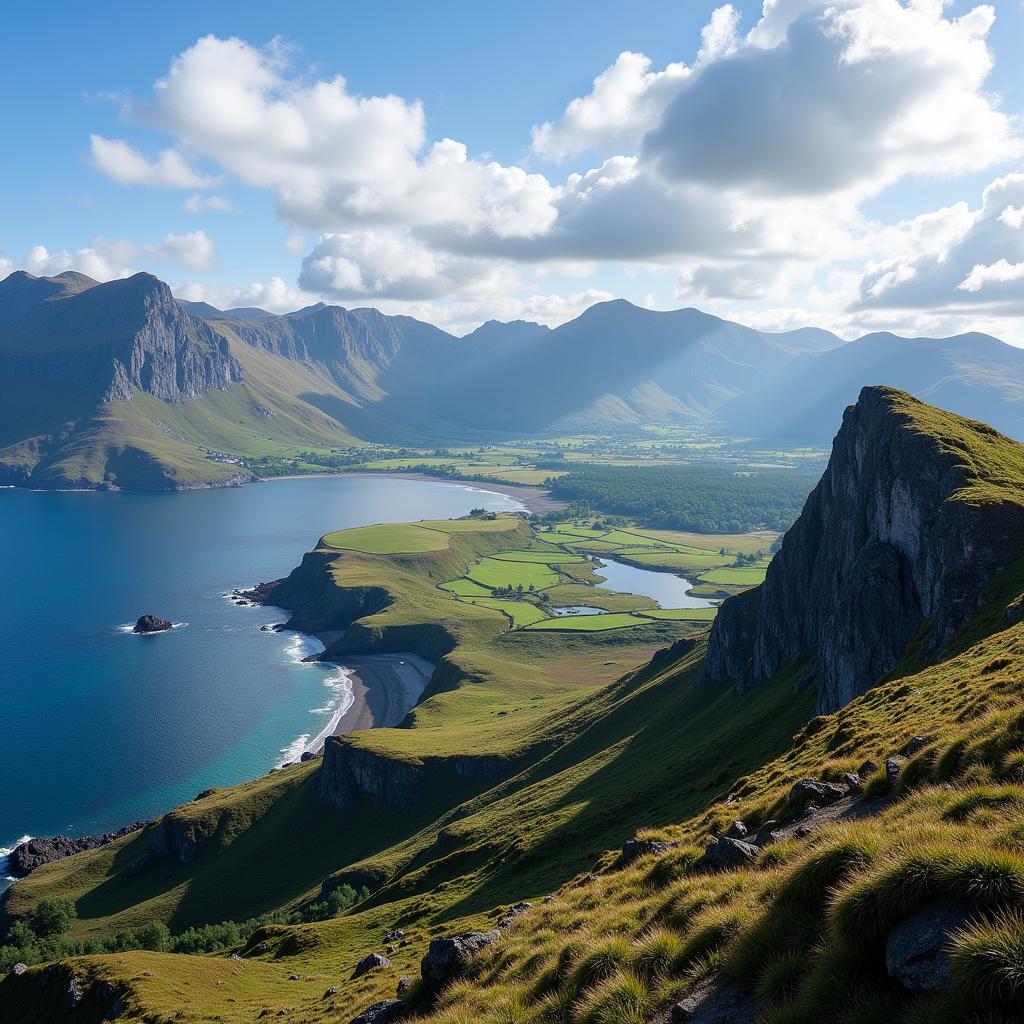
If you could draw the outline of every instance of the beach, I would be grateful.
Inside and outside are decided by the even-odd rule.
[[[344,667],[351,687],[352,702],[334,725],[332,736],[372,728],[397,726],[416,703],[424,690],[435,667],[423,658],[407,652],[345,657]],[[314,752],[322,751],[322,742]]]

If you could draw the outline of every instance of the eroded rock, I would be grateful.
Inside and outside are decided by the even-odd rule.
[[[947,988],[952,984],[949,951],[949,941],[952,934],[966,926],[974,915],[974,908],[963,902],[945,899],[930,900],[902,921],[889,933],[886,943],[886,966],[888,974],[905,987],[914,991],[930,991]]]
[[[455,936],[437,937],[431,941],[426,954],[421,961],[421,976],[428,989],[433,992],[438,992],[451,981],[465,973],[472,958],[483,949],[498,941],[501,937],[501,931],[497,928],[487,931],[474,931]]]

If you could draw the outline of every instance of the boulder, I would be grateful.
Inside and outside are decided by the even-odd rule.
[[[501,932],[498,928],[487,931],[474,931],[455,936],[438,937],[431,940],[428,950],[421,962],[421,976],[427,988],[432,992],[438,992],[454,979],[465,973],[471,959],[481,950],[498,941],[501,937]]]
[[[132,632],[138,634],[146,634],[170,630],[174,624],[167,620],[151,614],[144,614],[138,618]]]
[[[902,770],[906,762],[906,758],[902,756],[894,756],[886,759],[885,766],[885,772],[887,781],[890,785],[894,785],[897,781]]]
[[[660,856],[670,851],[676,844],[653,840],[642,840],[633,838],[625,843],[616,864],[616,868],[624,868],[644,856]]]
[[[821,806],[833,803],[847,795],[847,791],[845,787],[821,780],[802,779],[792,787],[788,796],[789,801],[798,806],[805,806],[811,802]]]
[[[336,986],[332,986],[326,990],[322,998],[326,999],[338,994],[340,989]]]
[[[859,793],[863,790],[861,778],[858,774],[850,772],[842,774],[841,779],[843,784],[847,787],[848,793],[853,794]]]
[[[712,975],[697,983],[687,995],[672,1007],[670,1018],[671,1024],[749,1024],[762,1018],[766,1008],[751,995],[735,984],[717,975]]]
[[[376,953],[371,953],[366,956],[356,965],[350,978],[351,981],[365,974],[374,969],[388,967],[391,963],[390,959],[382,954]]]
[[[409,1011],[405,1003],[399,999],[385,999],[373,1003],[354,1018],[349,1024],[390,1024],[408,1015]]]
[[[512,924],[516,919],[526,913],[533,908],[534,904],[528,901],[523,901],[506,910],[497,923],[497,927],[501,928],[505,928]]]
[[[414,985],[414,979],[404,976],[399,979],[396,988],[396,995],[400,998],[405,995],[409,994],[412,990]]]
[[[926,746],[929,741],[929,737],[923,735],[919,735],[911,738],[904,747],[902,753],[907,757],[912,757]]]
[[[27,965],[21,962],[19,962],[14,964],[11,970],[11,973],[17,976],[23,975],[28,969]]]
[[[749,831],[746,825],[741,820],[734,820],[725,831],[724,836],[731,839],[745,839]]]
[[[887,936],[885,952],[887,973],[906,988],[915,991],[930,991],[947,988],[952,984],[948,946],[951,935],[969,924],[975,909],[964,902],[947,899],[935,899],[926,903],[899,923]]]
[[[697,863],[697,867],[714,870],[726,870],[747,866],[755,862],[760,852],[759,846],[739,840],[723,836],[711,839],[706,848],[704,855]]]
[[[405,938],[405,932],[401,929],[394,929],[386,934],[384,937],[384,942],[395,942]]]
[[[859,767],[857,773],[860,779],[865,779],[875,774],[879,769],[878,763],[870,759],[866,759]]]

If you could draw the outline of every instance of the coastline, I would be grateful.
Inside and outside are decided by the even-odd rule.
[[[541,513],[560,510],[569,503],[552,497],[550,491],[544,488],[526,485],[498,483],[464,478],[443,477],[425,473],[390,471],[357,471],[349,472],[309,473],[257,478],[256,483],[272,483],[278,480],[310,479],[338,477],[359,477],[415,480],[459,485],[473,491],[497,493],[518,501],[529,513]]]
[[[339,718],[330,734],[335,736],[371,728],[388,728],[398,726],[417,702],[425,689],[436,666],[409,651],[385,654],[352,656],[337,667],[345,669],[351,687],[352,703]],[[324,745],[322,740],[312,749],[312,753],[321,753]]]

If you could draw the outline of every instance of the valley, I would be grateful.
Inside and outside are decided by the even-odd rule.
[[[1023,448],[984,425],[929,407],[900,392],[876,387],[848,411],[824,476],[780,546],[767,534],[730,538],[646,528],[563,512],[533,519],[492,513],[329,532],[292,573],[253,595],[290,610],[294,629],[341,631],[323,655],[414,650],[437,666],[426,691],[403,725],[331,738],[321,758],[285,767],[251,783],[205,793],[128,837],[37,869],[9,891],[6,913],[28,922],[44,900],[69,900],[77,907],[58,968],[8,975],[0,993],[30,1021],[78,978],[83,1020],[117,1002],[119,1016],[239,1021],[267,1012],[298,1021],[349,1020],[414,976],[433,939],[475,930],[489,937],[440,994],[424,979],[404,984],[390,1012],[432,1021],[525,1019],[545,1024],[640,1022],[680,1001],[699,1008],[725,1000],[772,1020],[960,1020],[970,1004],[1003,1021],[1015,998],[1013,934],[1024,891],[1017,788],[1021,717],[1018,672]],[[677,609],[599,586],[602,555],[610,562],[692,573],[691,595],[734,588],[711,623],[674,618]],[[943,913],[950,953],[924,946],[917,959],[938,983],[920,988],[891,950],[920,913]],[[891,595],[879,643],[864,645],[857,601],[880,588]],[[356,962],[388,945],[382,966],[346,982]],[[168,928],[152,942],[138,928],[155,919]],[[904,565],[904,590],[891,591],[892,564]],[[577,616],[552,614],[560,606],[602,609]],[[877,466],[851,454],[886,451]],[[922,548],[932,553],[925,567],[912,562]],[[965,538],[972,570],[959,568]],[[205,924],[211,945],[195,948]]]

